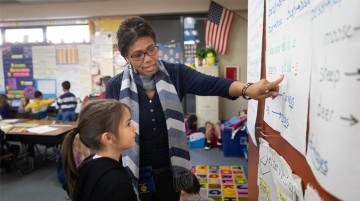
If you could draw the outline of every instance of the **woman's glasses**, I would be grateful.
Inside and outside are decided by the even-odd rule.
[[[148,48],[146,52],[135,52],[130,55],[131,58],[136,61],[140,61],[144,59],[145,55],[146,54],[150,56],[152,56],[158,53],[159,49],[159,46],[155,46]]]

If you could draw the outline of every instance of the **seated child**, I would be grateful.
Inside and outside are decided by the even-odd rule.
[[[186,135],[188,138],[190,134],[197,132],[197,116],[195,115],[190,115],[187,119],[185,123],[186,127]]]
[[[39,118],[41,119],[46,117],[47,115],[46,110],[47,112],[47,109],[51,104],[55,102],[55,99],[43,99],[43,95],[42,92],[38,91],[35,91],[34,96],[35,100],[26,105],[25,110],[26,112],[30,112],[34,114],[38,114]]]
[[[20,100],[20,106],[18,108],[18,113],[26,113],[25,107],[26,107],[29,102],[29,99],[26,97],[22,97]]]
[[[8,99],[7,95],[3,94],[0,94],[0,119],[4,119],[9,118],[10,114],[10,106],[8,102]]]
[[[221,132],[220,123],[218,123],[214,124],[210,122],[206,122],[205,125],[205,135],[206,139],[205,150],[210,150],[212,148],[211,139],[213,136],[217,137],[217,145],[220,146],[222,145]]]

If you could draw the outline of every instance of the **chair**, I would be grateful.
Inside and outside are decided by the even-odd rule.
[[[23,113],[19,113],[19,111],[16,115],[16,118],[25,119],[29,119],[30,118],[30,114],[27,112]]]
[[[48,106],[44,106],[37,111],[33,109],[32,110],[30,114],[29,113],[29,118],[32,119],[43,119],[47,117],[47,112]]]
[[[20,150],[20,146],[16,145],[9,144],[6,140],[6,134],[0,128],[0,167],[2,168],[6,168],[7,171],[11,171],[11,168],[15,168],[22,177],[23,173],[18,167],[16,164],[17,156],[18,155]]]

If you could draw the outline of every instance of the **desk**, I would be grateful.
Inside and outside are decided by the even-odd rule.
[[[16,126],[16,123],[13,123],[14,127],[7,132],[6,137],[6,141],[16,141],[37,144],[60,144],[62,141],[64,136],[72,129],[77,125],[77,122],[73,122],[53,120],[44,120],[46,119],[37,120],[21,119],[20,123],[39,125],[47,125],[51,127],[57,128],[56,130],[43,133],[33,133],[26,130],[26,127]]]
[[[20,119],[19,121],[11,123],[13,127],[7,132],[6,137],[6,141],[16,141],[24,143],[29,145],[27,152],[30,157],[30,169],[33,170],[34,168],[34,160],[35,156],[34,151],[34,144],[50,145],[56,147],[55,153],[59,151],[57,145],[61,144],[66,134],[77,125],[77,122],[73,122],[53,120],[46,120],[44,119],[38,120]],[[36,133],[30,132],[26,130],[30,125],[37,126],[46,125],[52,127],[57,129],[52,131],[41,133]]]

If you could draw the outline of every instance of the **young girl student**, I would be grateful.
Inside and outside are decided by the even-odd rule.
[[[124,167],[119,159],[123,151],[132,147],[135,143],[135,127],[131,122],[131,116],[129,107],[115,100],[98,100],[90,102],[81,110],[78,121],[78,126],[68,133],[64,140],[62,150],[64,172],[68,186],[68,193],[72,201],[95,201],[99,200],[108,201],[118,200],[135,201],[139,201],[137,190]],[[95,153],[89,156],[83,160],[78,168],[76,166],[73,152],[74,148],[73,142],[77,134],[79,134],[81,142]]]

